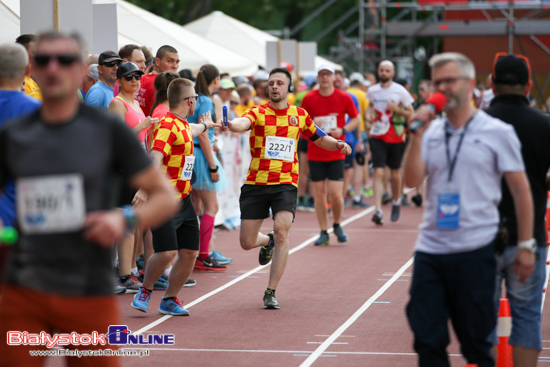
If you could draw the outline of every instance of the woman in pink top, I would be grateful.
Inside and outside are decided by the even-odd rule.
[[[120,64],[117,70],[117,74],[118,84],[120,88],[119,93],[110,103],[109,110],[121,117],[129,127],[136,133],[139,140],[144,144],[144,148],[148,146],[146,143],[148,132],[152,132],[154,125],[158,124],[158,119],[145,116],[137,101],[134,100],[135,93],[140,87],[140,80],[143,72],[139,70],[138,66],[131,62],[125,62]],[[141,284],[131,276],[137,273],[136,262],[136,250],[141,253],[141,243],[142,233],[138,231],[135,235],[137,240],[136,242],[133,235],[127,236],[120,242],[118,247],[119,267],[119,277],[118,284],[126,288],[126,293],[136,293]],[[120,206],[125,205],[134,204],[136,200],[134,198],[135,192],[124,179],[120,194]],[[137,246],[133,245],[137,242]]]
[[[138,102],[134,100],[135,93],[140,87],[140,80],[143,72],[139,70],[138,66],[131,62],[125,62],[120,64],[117,70],[117,77],[120,88],[119,94],[111,102],[108,109],[120,116],[126,123],[138,136],[139,141],[145,144],[147,133],[150,128],[158,123],[158,119],[145,116]]]
[[[162,119],[169,111],[167,91],[168,87],[172,80],[180,78],[179,74],[172,72],[164,72],[159,74],[155,79],[154,84],[156,91],[156,98],[155,102],[152,107],[151,111],[151,116],[154,118]]]

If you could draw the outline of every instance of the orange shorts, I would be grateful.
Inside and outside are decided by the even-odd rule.
[[[38,334],[42,331],[50,335],[64,333],[90,334],[94,331],[100,334],[107,334],[109,325],[120,325],[120,314],[118,302],[114,296],[63,296],[39,292],[4,283],[0,300],[0,366],[12,367],[21,366],[29,367],[42,366],[45,362],[45,356],[31,356],[29,352],[37,350],[49,350],[44,346],[19,345],[15,346],[7,344],[7,331],[17,331]],[[115,356],[105,356],[77,357],[65,357],[68,366],[99,366],[104,367],[119,366],[119,358]],[[117,346],[106,344],[91,345],[65,346],[66,349],[91,350],[108,349],[115,350]],[[57,356],[52,358],[63,358]]]

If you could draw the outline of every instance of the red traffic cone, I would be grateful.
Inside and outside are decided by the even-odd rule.
[[[499,341],[497,348],[497,360],[496,367],[513,367],[512,346],[508,344],[510,334],[512,325],[512,320],[509,302],[507,298],[502,298],[500,301],[499,315],[497,325],[497,334]]]

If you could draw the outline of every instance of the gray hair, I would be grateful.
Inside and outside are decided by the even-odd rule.
[[[24,76],[27,65],[29,61],[29,57],[27,51],[23,45],[16,43],[6,43],[1,45],[0,46],[0,80],[13,80]]]
[[[460,71],[463,76],[470,78],[475,78],[475,69],[474,65],[470,59],[464,55],[459,53],[451,52],[446,52],[448,53],[443,53],[432,56],[429,61],[429,66],[433,69],[439,68],[450,62],[454,62],[457,64]]]

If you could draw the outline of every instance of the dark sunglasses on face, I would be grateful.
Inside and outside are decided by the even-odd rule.
[[[238,105],[239,103],[234,101],[230,101],[230,104]]]
[[[187,100],[192,98],[196,99],[200,96],[197,95],[195,95],[193,96],[188,97],[182,99],[184,100]]]
[[[423,87],[419,88],[419,91],[426,91],[429,89],[426,87]]]
[[[58,63],[63,66],[71,66],[74,62],[82,60],[79,56],[75,55],[65,54],[67,55],[46,55],[36,54],[34,58],[36,66],[41,67],[47,67],[52,59],[56,59]]]
[[[141,75],[139,74],[133,74],[125,76],[124,75],[124,79],[129,82],[133,80],[131,79],[135,79],[136,81],[140,81],[141,77]]]
[[[105,66],[109,68],[116,66],[117,66],[121,63],[117,61],[112,61],[114,62],[105,62],[101,65]]]

